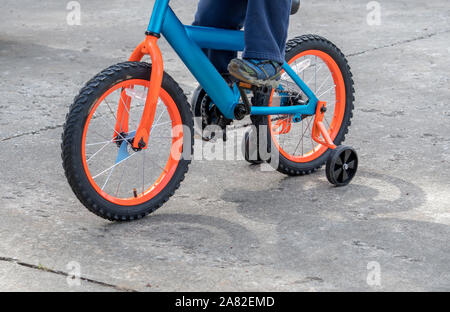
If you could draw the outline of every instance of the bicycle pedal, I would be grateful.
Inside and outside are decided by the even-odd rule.
[[[253,86],[252,84],[245,82],[240,81],[238,85],[241,88],[245,89],[252,90]]]
[[[249,82],[240,81],[238,85],[241,88],[251,90],[259,89],[264,88],[271,88],[276,89],[280,86],[280,82],[278,81],[274,81],[256,80],[251,83]]]

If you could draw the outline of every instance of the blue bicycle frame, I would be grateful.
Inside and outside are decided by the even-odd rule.
[[[207,27],[183,25],[169,6],[169,0],[155,0],[151,18],[146,33],[157,37],[162,34],[206,92],[226,118],[235,119],[234,110],[240,99],[240,94],[236,88],[231,89],[226,82],[203,52],[201,48],[208,48],[220,50],[243,51],[245,44],[243,31],[230,30]],[[274,115],[281,114],[314,115],[318,104],[318,99],[312,91],[286,62],[281,66],[308,98],[306,105],[268,107],[255,106],[251,107],[251,115]]]

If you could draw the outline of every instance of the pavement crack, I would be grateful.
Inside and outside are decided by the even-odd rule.
[[[4,257],[0,256],[0,261],[12,263],[25,267],[36,270],[50,273],[62,276],[69,277],[70,275],[65,272],[44,267],[40,265],[36,265],[20,261],[20,260],[8,257]],[[137,292],[137,290],[112,284],[80,276],[80,280],[93,284],[114,289],[119,291],[132,292]]]
[[[21,133],[9,137],[3,138],[0,141],[1,142],[7,141],[9,140],[22,137],[25,136],[38,134],[45,131],[57,129],[63,127],[64,124],[56,124],[58,125],[51,126],[47,126],[39,129]]]
[[[420,36],[388,44],[358,52],[352,53],[345,56],[350,57],[362,55],[371,52],[386,48],[393,47],[404,44],[413,42],[430,38],[441,34],[448,33],[450,32],[450,29],[448,29],[443,31],[425,34],[424,34]]]

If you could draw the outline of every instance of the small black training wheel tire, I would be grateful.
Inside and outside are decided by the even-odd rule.
[[[358,157],[356,151],[351,147],[342,145],[335,148],[331,153],[327,161],[326,166],[326,174],[328,181],[332,184],[336,186],[344,186],[350,183],[350,182],[354,177],[357,171],[358,165]]]
[[[251,164],[260,164],[264,161],[260,159],[259,152],[259,148],[257,142],[258,137],[254,137],[252,136],[257,135],[252,127],[251,129],[246,130],[242,142],[242,152],[244,156],[244,159]]]

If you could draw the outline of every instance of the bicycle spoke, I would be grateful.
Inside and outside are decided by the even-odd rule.
[[[305,134],[309,128],[310,125],[312,120],[313,120],[311,117],[310,119],[307,126],[305,130],[302,134],[302,135],[299,142],[298,143],[293,153],[294,156],[300,144],[301,141],[303,145],[303,139]],[[302,131],[303,131],[303,127],[302,126]],[[303,151],[302,153],[303,156]],[[303,146],[302,149],[303,150]]]
[[[114,115],[114,111],[113,113],[112,109],[109,104],[107,100],[106,101],[106,97],[104,100],[109,109],[109,110],[113,116],[117,123],[117,118],[115,113]]]
[[[153,163],[161,169],[166,173],[168,173],[168,172],[165,168],[161,167],[158,163],[155,162],[157,161],[152,160],[154,159],[149,158],[149,161]]]
[[[130,113],[124,100],[123,101],[122,91],[121,93],[119,103],[120,105],[120,101],[122,103],[124,107],[128,114],[129,115]]]
[[[329,74],[325,80],[324,80],[316,91],[317,92],[319,92],[325,84],[332,76],[331,73],[330,76]]]
[[[156,124],[152,125],[152,129],[157,126],[158,126],[165,124],[170,122],[161,123],[163,124],[158,124],[158,123],[165,112],[165,109],[163,109],[163,110],[160,114],[160,115],[157,119]]]
[[[304,143],[302,139],[301,143],[302,141],[302,155],[304,155]],[[302,121],[302,132],[303,134],[304,125]]]
[[[335,88],[335,85],[332,86],[324,92],[317,97],[320,98],[325,94],[329,92]]]
[[[105,144],[113,142],[114,141],[104,141],[100,142],[94,143],[85,144],[85,146],[93,146]]]
[[[320,72],[320,71],[323,67],[323,64],[321,64],[318,68],[316,72],[316,74]],[[306,83],[306,85],[307,85],[312,82],[313,78],[309,79]]]
[[[168,121],[166,122],[165,122],[158,124],[152,126],[152,128],[163,125],[167,124],[172,123],[172,121]]]
[[[88,130],[91,131],[98,135],[99,136],[103,139],[108,140],[105,136],[102,136],[104,135],[99,133],[95,130],[91,129]]]
[[[104,100],[108,107],[116,122],[118,122],[117,118],[106,99],[106,97]],[[116,133],[124,140],[126,139],[124,137],[113,128]],[[123,101],[121,102],[125,104],[124,105],[124,107],[128,113],[128,117],[129,116],[129,112],[127,108],[125,103]],[[122,125],[124,116],[123,114],[122,119],[120,125],[120,129],[122,129]],[[122,98],[122,96],[121,95],[121,100]]]
[[[104,117],[103,116],[98,118],[100,119],[110,128],[123,140],[126,140],[126,138],[122,136],[118,131],[117,133],[117,129],[116,131],[113,126],[112,126],[104,120]]]
[[[109,142],[104,145],[88,159],[86,161],[87,163],[99,153],[110,144],[113,142],[111,141]]]
[[[136,152],[134,153],[122,160],[98,174],[91,178],[94,179],[114,168],[125,161],[126,161],[132,157],[136,154],[138,153]]]
[[[86,144],[84,145],[89,146],[93,146],[100,145],[108,143],[118,142],[122,142],[124,140],[122,139],[115,139],[117,140],[112,140],[99,142]]]
[[[122,172],[121,177],[118,184],[115,195],[117,197],[120,187],[120,186],[122,182],[125,171],[125,167],[124,166]]]
[[[111,176],[114,171],[115,167],[113,168],[112,169],[108,175],[108,176],[102,188],[101,188],[103,191],[106,186]]]

